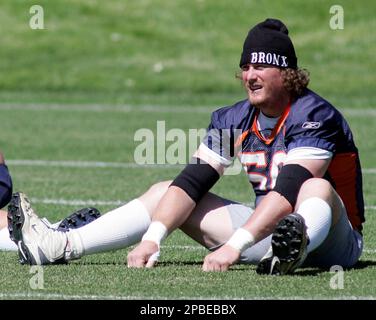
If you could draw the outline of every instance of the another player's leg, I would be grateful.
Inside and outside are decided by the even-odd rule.
[[[10,239],[9,232],[7,226],[7,212],[3,210],[0,210],[0,250],[13,251],[17,251],[17,247],[14,242]]]
[[[0,151],[0,208],[4,208],[9,203],[12,193],[12,180],[7,167],[4,162],[4,157]],[[7,214],[5,210],[0,210],[0,250],[10,250],[14,251],[18,249],[17,248],[14,243],[10,240],[8,231],[7,226]]]
[[[317,248],[327,238],[331,226],[335,225],[338,220],[341,213],[340,206],[341,202],[335,191],[327,181],[323,179],[308,179],[302,186],[299,193],[296,206],[296,212],[287,216],[279,222],[272,236],[272,249],[260,262],[257,269],[258,274],[284,274],[291,273],[303,263],[308,254]]]
[[[151,216],[157,205],[160,199],[166,191],[170,183],[168,181],[153,185],[146,193],[139,198],[131,201],[125,205],[109,212],[93,222],[83,227],[67,232],[63,232],[49,228],[34,212],[26,196],[22,194],[15,194],[12,198],[10,206],[8,208],[9,228],[14,240],[18,245],[20,254],[28,264],[47,264],[62,260],[70,260],[79,258],[84,255],[107,251],[126,247],[134,244],[140,241],[142,236],[146,232],[151,220]]]

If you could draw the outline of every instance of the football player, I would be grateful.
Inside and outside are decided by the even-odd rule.
[[[13,237],[25,261],[31,264],[49,264],[61,259],[68,261],[85,255],[128,246],[140,242],[128,255],[127,265],[134,268],[152,267],[158,259],[161,242],[172,232],[178,228],[213,252],[206,256],[203,263],[203,271],[224,271],[236,263],[258,264],[257,272],[261,274],[288,274],[300,266],[315,266],[326,268],[335,265],[351,267],[358,261],[363,248],[362,226],[365,221],[360,161],[350,128],[340,112],[326,100],[307,88],[309,81],[308,72],[299,68],[294,47],[284,23],[276,19],[267,19],[251,28],[245,40],[240,61],[241,75],[248,97],[234,105],[217,110],[212,115],[207,135],[187,166],[174,180],[155,184],[142,196],[104,215],[89,225],[65,233],[53,231],[45,227],[33,210],[26,196],[21,193],[14,194],[9,209]],[[236,157],[240,159],[256,195],[255,210],[208,192]]]

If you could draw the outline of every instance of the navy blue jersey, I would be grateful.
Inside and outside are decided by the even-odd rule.
[[[346,121],[338,110],[321,97],[307,88],[304,94],[287,106],[270,135],[266,138],[258,131],[257,122],[259,110],[253,107],[248,100],[243,100],[229,107],[222,108],[212,113],[211,123],[208,128],[208,133],[203,142],[210,149],[216,153],[224,165],[228,165],[234,158],[238,156],[247,174],[257,197],[264,195],[274,188],[277,176],[289,152],[297,148],[316,148],[328,151],[332,154],[331,163],[324,177],[331,183],[343,201],[345,205],[349,219],[354,229],[361,231],[364,220],[364,205],[362,187],[362,177],[358,151],[354,143],[351,131]]]

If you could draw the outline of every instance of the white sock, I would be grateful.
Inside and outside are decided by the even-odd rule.
[[[9,232],[7,227],[6,227],[0,230],[0,250],[17,251],[18,249],[15,243],[10,239]]]
[[[123,206],[109,212],[103,215],[94,221],[78,229],[72,229],[67,233],[73,255],[68,254],[67,259],[74,259],[84,255],[92,254],[126,247],[134,244],[140,241],[143,235],[147,230],[151,222],[151,219],[148,211],[140,200],[135,199]]]
[[[331,226],[332,218],[332,212],[331,208],[328,203],[321,199],[317,197],[313,197],[307,199],[302,202],[296,212],[301,215],[305,219],[305,223],[307,228],[307,232],[310,242],[307,248],[307,253],[311,252],[319,246],[326,238],[329,232]]]

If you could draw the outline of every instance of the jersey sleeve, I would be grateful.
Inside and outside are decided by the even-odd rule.
[[[287,156],[285,160],[285,163],[290,161],[301,160],[324,160],[331,159],[333,155],[333,153],[329,151],[317,148],[311,147],[297,147],[299,148],[290,149],[292,150],[288,151]]]
[[[244,123],[244,119],[246,119],[249,111],[249,105],[243,102],[241,102],[231,107],[226,107],[213,112],[211,117],[211,121],[207,129],[207,133],[202,142],[200,149],[205,151],[207,155],[213,158],[222,165],[226,167],[230,166],[236,157],[239,150],[236,144],[243,131]]]

